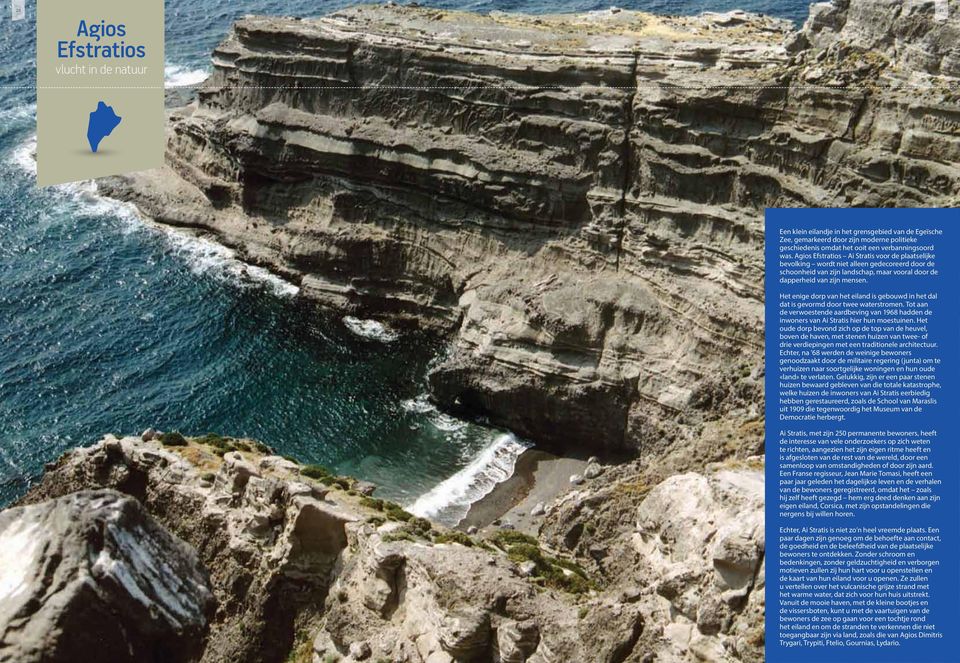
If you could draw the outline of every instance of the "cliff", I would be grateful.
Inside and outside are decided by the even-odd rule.
[[[194,104],[171,114],[166,168],[103,183],[107,193],[133,201],[158,222],[209,231],[247,257],[300,283],[304,296],[354,315],[438,329],[451,339],[450,352],[430,374],[431,395],[443,406],[477,412],[548,447],[655,453],[696,435],[703,422],[721,416],[745,422],[758,415],[762,401],[763,307],[763,211],[766,207],[956,205],[960,117],[951,79],[957,72],[957,11],[942,20],[933,4],[846,0],[818,7],[802,33],[792,34],[787,23],[737,12],[676,19],[614,10],[567,16],[479,15],[390,5],[352,8],[315,20],[251,17],[240,20],[213,55],[213,71]]]
[[[614,468],[548,506],[542,541],[510,529],[491,529],[475,536],[449,531],[366,494],[364,484],[276,456],[255,442],[208,435],[193,439],[147,432],[142,438],[112,436],[59,458],[18,506],[0,514],[0,598],[0,662],[82,661],[77,652],[96,642],[104,661],[354,663],[365,661],[400,663],[562,663],[573,661],[612,663],[682,663],[693,655],[708,661],[762,661],[763,652],[763,474],[757,463],[718,465],[646,486],[629,467]],[[599,543],[611,548],[610,566],[597,565]],[[571,524],[580,531],[575,540],[566,530]],[[583,532],[585,521],[599,531]]]
[[[763,209],[774,206],[956,206],[960,173],[960,26],[956,1],[839,0],[815,6],[803,30],[740,12],[673,19],[615,10],[572,16],[475,15],[412,7],[359,7],[314,20],[251,17],[240,20],[214,54],[214,72],[191,105],[171,112],[165,169],[100,182],[160,222],[205,232],[301,285],[304,296],[345,313],[433,329],[450,337],[450,350],[431,371],[432,396],[443,405],[484,414],[548,446],[640,452],[630,463],[593,469],[556,498],[523,515],[536,537],[502,526],[471,534],[447,530],[372,496],[364,483],[284,459],[251,440],[155,434],[106,439],[54,462],[21,503],[0,516],[0,661],[50,660],[96,641],[122,660],[140,660],[162,642],[167,660],[278,662],[500,663],[763,661],[764,629],[763,428]]]

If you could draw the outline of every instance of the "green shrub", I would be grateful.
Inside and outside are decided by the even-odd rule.
[[[227,437],[221,436],[213,433],[209,433],[193,439],[198,443],[207,445],[222,449],[231,449],[231,439]]]
[[[539,546],[537,539],[529,535],[513,530],[499,530],[491,537],[491,541],[498,546],[505,549],[514,544],[525,544],[537,547]]]
[[[389,519],[402,522],[409,522],[414,518],[413,514],[409,513],[396,503],[385,501],[384,504],[384,511]]]
[[[467,547],[472,547],[476,544],[471,537],[460,531],[449,531],[445,532],[439,533],[433,538],[434,542],[439,544],[450,543],[458,543]]]
[[[572,572],[583,577],[587,577],[587,573],[580,565],[573,561],[561,558],[550,558],[550,560],[554,565]]]
[[[271,449],[261,443],[254,441],[239,440],[228,436],[223,436],[213,433],[208,433],[192,439],[197,443],[203,444],[212,447],[215,454],[222,456],[227,452],[234,451],[241,451],[249,453],[254,451],[266,454],[272,453]]]
[[[162,433],[159,438],[160,442],[165,446],[178,447],[188,446],[188,442],[184,436],[178,431]]]
[[[414,517],[410,522],[410,526],[419,534],[426,536],[432,531],[432,523],[426,519],[418,517]]]
[[[508,546],[506,551],[509,559],[518,564],[529,561],[535,564],[534,576],[542,578],[547,586],[576,594],[588,592],[595,587],[582,568],[574,562],[546,555],[535,543],[530,543],[531,537],[526,537],[527,541],[513,544]]]
[[[544,575],[549,569],[549,564],[538,546],[526,543],[518,543],[508,547],[507,551],[509,559],[518,564],[529,561],[536,563],[536,575]]]
[[[415,542],[416,540],[411,532],[404,530],[397,530],[383,535],[382,540],[386,542],[404,541]]]
[[[589,592],[595,587],[593,583],[584,577],[574,574],[568,575],[561,573],[558,575],[546,579],[548,583],[557,588],[573,594],[581,594]]]
[[[332,478],[332,475],[329,469],[321,465],[315,464],[310,464],[302,467],[300,470],[301,475],[315,479]]]
[[[379,511],[383,511],[385,506],[384,501],[380,499],[367,496],[362,496],[359,501],[362,506]]]

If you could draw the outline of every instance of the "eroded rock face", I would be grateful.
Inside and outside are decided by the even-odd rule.
[[[678,663],[694,660],[723,662],[738,661],[762,662],[764,654],[764,482],[762,457],[700,463],[697,470],[674,474],[660,462],[639,461],[606,469],[601,479],[587,481],[549,504],[539,538],[556,549],[569,551],[609,589],[602,595],[614,606],[632,606],[643,615],[644,626],[632,647],[630,660]],[[697,464],[686,458],[666,458],[680,466]],[[655,478],[666,470],[667,479]]]
[[[547,505],[540,551],[588,568],[592,589],[572,595],[523,568],[525,562],[475,538],[470,547],[436,535],[410,536],[409,524],[387,518],[354,490],[324,485],[300,474],[300,466],[249,447],[228,452],[195,440],[167,449],[155,440],[110,437],[60,458],[22,502],[27,505],[0,513],[1,552],[21,566],[33,564],[38,538],[24,513],[46,514],[52,504],[70,505],[101,496],[146,519],[139,504],[198,551],[191,563],[209,568],[209,590],[194,589],[194,567],[181,568],[176,555],[190,547],[180,541],[172,548],[149,548],[165,560],[142,571],[151,588],[143,592],[163,625],[183,635],[196,633],[177,607],[188,602],[210,618],[209,634],[201,649],[203,662],[339,660],[343,663],[389,660],[393,663],[624,663],[706,661],[763,661],[763,468],[759,458],[724,462],[656,481],[637,464],[612,466]],[[49,637],[35,605],[25,617],[17,601],[3,601],[4,645],[38,630]],[[91,552],[89,571],[111,593],[118,589],[97,568],[117,569]],[[26,576],[0,567],[0,590],[10,595],[24,590],[7,578]],[[123,592],[102,598],[132,616],[140,614]],[[75,528],[100,518],[97,506],[62,526]],[[154,581],[152,573],[168,567],[176,571],[172,580]],[[74,493],[107,486],[127,491],[141,502],[110,491]],[[99,620],[80,633],[97,634],[113,622]],[[136,568],[149,555],[126,555]],[[211,591],[218,604],[216,613],[208,613]]]
[[[817,6],[804,33],[793,35],[787,23],[739,12],[673,19],[626,11],[564,16],[475,15],[412,7],[359,7],[314,20],[245,17],[214,53],[212,73],[195,104],[171,115],[166,169],[103,183],[106,191],[132,201],[160,222],[210,231],[243,254],[299,282],[305,295],[344,312],[444,330],[452,336],[451,351],[429,376],[433,397],[447,408],[466,407],[547,446],[662,453],[664,445],[687,439],[703,420],[759,404],[763,333],[763,212],[769,206],[955,205],[960,187],[960,114],[947,77],[956,70],[957,7],[941,22],[936,3],[889,0],[838,0],[834,6]]]
[[[193,548],[167,531],[148,514],[137,500],[112,490],[79,492],[38,504],[10,509],[0,513],[0,661],[68,663],[84,659],[83,651],[103,662],[182,662],[198,660],[203,652],[209,621],[216,606],[208,576]]]
[[[643,628],[641,613],[630,606],[607,614],[602,625],[585,622],[571,597],[555,591],[544,591],[522,577],[515,564],[489,551],[455,545],[430,546],[420,543],[390,542],[388,532],[358,538],[359,548],[345,555],[343,570],[332,588],[314,650],[318,657],[335,656],[352,663],[351,650],[364,644],[372,648],[371,658],[406,663],[485,663],[491,661],[545,663],[580,660],[617,662],[625,659]]]
[[[960,5],[956,0],[874,0],[870,2],[857,2],[853,0],[837,0],[832,3],[819,3],[812,7],[811,15],[802,32],[802,38],[816,46],[827,48],[839,44],[884,54],[907,75],[911,73],[956,76],[960,75],[960,50],[957,46],[960,30],[955,17]]]
[[[608,593],[579,597],[544,585],[543,580],[522,575],[518,563],[499,550],[397,535],[402,525],[365,506],[361,495],[337,487],[327,488],[299,474],[299,466],[255,450],[216,454],[217,448],[194,442],[164,449],[158,441],[108,437],[89,448],[76,450],[62,457],[23,501],[27,506],[5,512],[3,516],[41,507],[52,497],[69,502],[74,491],[106,486],[128,491],[141,502],[111,491],[104,493],[141,511],[139,503],[196,548],[201,562],[210,570],[209,586],[218,603],[202,653],[203,662],[304,660],[334,658],[343,662],[388,660],[394,663],[555,663],[580,660],[620,663],[632,655],[645,623],[638,605],[626,605]],[[26,559],[21,549],[35,540],[14,530],[15,544],[5,548]],[[149,598],[162,602],[164,595],[157,590]],[[92,624],[88,633],[97,634],[102,625]]]
[[[664,638],[669,644],[668,652],[678,661],[691,651],[710,653],[709,659],[722,660],[727,654],[719,635],[740,631],[754,640],[742,653],[746,659],[762,657],[762,647],[756,647],[762,640],[762,567],[765,547],[764,528],[764,479],[762,470],[720,469],[707,474],[689,473],[671,477],[651,490],[639,507],[634,545],[642,560],[647,581],[655,586],[657,594],[668,601],[670,618],[663,627]],[[761,619],[751,625],[751,612],[744,609],[755,591],[759,593]],[[736,638],[729,638],[730,648],[737,644]]]
[[[784,196],[768,163],[751,180],[763,181],[762,191],[746,194],[735,152],[755,150],[739,143],[776,124],[790,102],[783,93],[761,96],[738,92],[730,105],[715,103],[698,88],[733,79],[733,70],[752,80],[768,64],[786,62],[783,24],[752,18],[725,28],[706,19],[664,19],[628,12],[570,17],[486,17],[418,8],[362,7],[310,21],[258,17],[242,19],[214,54],[214,71],[195,104],[170,118],[168,165],[164,171],[104,182],[106,192],[131,200],[160,222],[212,231],[224,242],[299,282],[305,295],[343,311],[445,330],[455,338],[451,354],[430,377],[433,395],[446,406],[467,406],[544,443],[633,449],[673,429],[676,415],[706,403],[713,410],[756,390],[756,385],[740,386],[741,365],[759,365],[762,221],[758,212],[765,203],[794,202],[809,191],[798,182]],[[707,126],[744,126],[743,139],[709,139]],[[743,120],[759,102],[772,105],[768,119]],[[792,146],[767,147],[772,162]],[[661,82],[664,73],[679,67],[685,72]],[[716,40],[696,36],[715,27]]]
[[[432,395],[445,406],[476,410],[546,445],[659,452],[663,443],[685,438],[703,418],[727,413],[761,399],[763,209],[781,206],[952,205],[958,201],[958,107],[945,77],[956,74],[957,1],[840,0],[817,8],[802,35],[791,35],[787,24],[742,13],[668,19],[626,11],[558,17],[489,16],[404,7],[361,7],[315,20],[244,18],[214,53],[214,71],[195,105],[172,114],[166,170],[105,183],[106,191],[131,200],[161,222],[209,230],[247,256],[300,282],[303,294],[342,311],[446,330],[453,335],[451,351],[430,376]],[[938,19],[941,4],[953,9]]]
[[[187,447],[177,452],[153,440],[107,438],[95,445],[66,454],[23,501],[32,503],[86,489],[102,487],[122,491],[136,498],[161,523],[194,547],[210,575],[210,585],[218,603],[202,660],[212,662],[281,662],[292,647],[295,631],[320,612],[338,555],[347,542],[346,527],[357,515],[325,497],[326,488],[302,482],[297,466],[275,456],[232,451],[219,456],[199,447]]]

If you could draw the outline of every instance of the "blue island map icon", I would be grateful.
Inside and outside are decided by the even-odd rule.
[[[97,108],[89,116],[89,120],[87,132],[87,138],[92,152],[96,153],[101,142],[105,137],[109,136],[112,132],[120,123],[122,118],[115,113],[113,107],[108,105],[103,101],[99,101]]]

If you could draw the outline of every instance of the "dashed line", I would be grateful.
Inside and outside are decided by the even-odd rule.
[[[843,90],[862,91],[870,89],[866,86],[840,85],[687,85],[661,84],[641,84],[632,86],[499,86],[495,85],[473,86],[387,86],[380,85],[360,86],[238,86],[232,85],[216,86],[215,90],[288,90],[292,91],[317,90],[455,90],[463,91],[494,90],[527,91],[552,90],[578,90],[586,88],[597,90],[622,90],[629,91],[641,89],[714,90]],[[23,90],[153,90],[189,89],[199,87],[202,83],[162,86],[20,86],[0,85],[0,89]],[[904,82],[890,89],[913,88],[927,90],[933,86]],[[946,84],[948,88],[960,87],[960,81]]]

